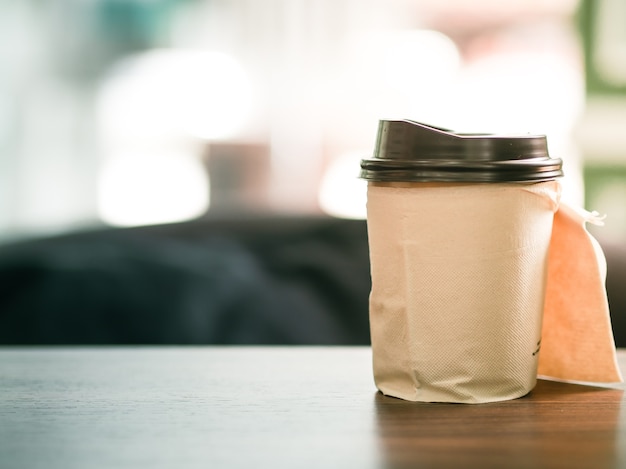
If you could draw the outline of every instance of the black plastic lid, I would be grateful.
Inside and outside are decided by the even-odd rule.
[[[362,160],[360,177],[370,181],[424,182],[428,181],[451,182],[537,182],[550,180],[563,176],[561,159],[553,159],[549,157],[546,137],[542,135],[523,135],[515,136],[491,134],[470,134],[458,133],[408,120],[382,120],[379,124],[376,146],[373,158]]]

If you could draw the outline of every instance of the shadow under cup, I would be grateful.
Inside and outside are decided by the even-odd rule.
[[[407,121],[381,121],[375,157],[361,162],[362,177],[368,181],[367,213],[372,282],[370,301],[370,322],[375,383],[384,394],[412,401],[476,403],[513,399],[525,395],[535,387],[553,214],[558,207],[560,187],[555,178],[561,175],[561,161],[548,158],[545,137],[465,136]],[[511,154],[511,141],[520,148]]]

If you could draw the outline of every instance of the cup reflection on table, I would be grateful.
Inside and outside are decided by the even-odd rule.
[[[470,406],[445,403],[417,403],[386,396],[379,392],[374,395],[374,402],[378,442],[385,467],[402,468],[407,467],[569,467],[617,468],[626,461],[626,406],[623,390],[576,385],[539,379],[535,389],[527,396],[514,400]]]

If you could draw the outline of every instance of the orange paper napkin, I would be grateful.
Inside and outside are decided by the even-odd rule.
[[[623,382],[617,362],[605,286],[606,274],[606,262],[599,244],[587,231],[585,223],[603,224],[597,215],[561,202],[560,206],[555,214],[549,254],[547,287],[538,368],[538,375],[562,380],[595,383]]]

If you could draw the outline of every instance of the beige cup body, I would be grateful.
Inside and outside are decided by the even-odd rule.
[[[370,319],[375,383],[384,394],[414,401],[479,403],[517,398],[528,393],[535,386],[545,292],[548,251],[550,243],[553,215],[558,206],[559,186],[555,181],[533,184],[503,183],[486,184],[368,183],[368,221],[372,282],[370,301]]]

